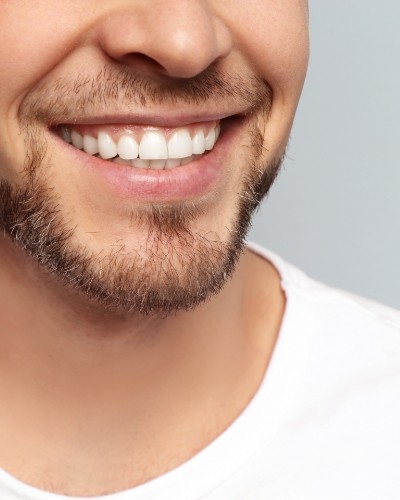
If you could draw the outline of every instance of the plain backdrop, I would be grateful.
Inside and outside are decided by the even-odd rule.
[[[309,70],[283,169],[267,200],[256,217],[248,239],[263,244],[320,281],[348,290],[400,309],[400,0],[310,0],[311,56]]]

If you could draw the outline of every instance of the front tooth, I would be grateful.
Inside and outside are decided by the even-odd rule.
[[[122,136],[118,142],[117,148],[118,154],[121,158],[125,159],[130,160],[137,158],[139,153],[139,148],[138,144],[134,138],[130,136]]]
[[[147,131],[143,136],[140,143],[139,150],[139,157],[142,159],[168,159],[168,152],[166,140],[163,134],[159,132],[155,131]]]
[[[192,140],[193,150],[193,154],[201,154],[205,152],[206,146],[205,138],[203,130],[198,130],[195,134]]]
[[[215,128],[211,129],[207,136],[205,140],[206,150],[210,150],[214,147],[216,140],[216,135]]]
[[[99,132],[98,137],[98,144],[100,156],[104,159],[109,159],[117,156],[117,147],[111,137],[107,133],[103,132]]]
[[[192,155],[192,141],[189,133],[186,129],[182,129],[175,132],[170,139],[168,143],[168,154],[169,158],[183,158],[188,157]]]
[[[71,139],[72,143],[76,148],[81,149],[82,149],[83,145],[83,138],[79,133],[74,130],[72,130],[71,135]]]
[[[93,137],[86,135],[84,135],[83,140],[83,148],[85,152],[91,155],[97,154],[99,152],[98,145],[98,140]]]

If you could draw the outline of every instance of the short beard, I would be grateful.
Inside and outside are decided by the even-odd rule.
[[[199,215],[200,209],[195,204],[153,205],[144,210],[132,214],[132,222],[146,234],[146,241],[138,251],[127,251],[123,246],[111,252],[93,252],[74,241],[74,226],[64,218],[54,193],[39,176],[46,151],[45,140],[33,125],[25,128],[28,154],[24,170],[26,177],[22,186],[17,187],[5,180],[0,181],[0,228],[46,270],[56,276],[65,286],[78,292],[85,302],[99,310],[115,314],[138,313],[142,315],[160,315],[165,317],[178,311],[190,311],[219,292],[232,274],[244,247],[245,237],[250,227],[252,215],[268,191],[278,173],[281,162],[281,157],[262,169],[259,164],[263,149],[263,136],[256,126],[253,132],[250,165],[246,165],[235,213],[230,222],[229,238],[224,242],[218,234],[193,232],[190,224]]]

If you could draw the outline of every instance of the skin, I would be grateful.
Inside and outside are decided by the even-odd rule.
[[[28,254],[4,236],[0,243],[1,360],[0,365],[0,397],[6,409],[0,416],[0,465],[16,477],[42,489],[75,496],[98,495],[120,491],[146,482],[185,462],[227,428],[248,404],[264,376],[277,337],[285,303],[276,269],[247,250],[241,255],[232,278],[218,294],[191,310],[168,316],[112,313],[95,306],[42,270]],[[187,0],[122,1],[86,0],[83,16],[81,0],[2,1],[0,21],[0,89],[0,176],[15,186],[23,184],[27,145],[22,136],[19,117],[25,102],[41,84],[51,88],[59,77],[68,80],[83,72],[96,76],[107,65],[118,64],[160,84],[192,79],[214,65],[236,76],[263,78],[272,89],[273,97],[269,116],[259,111],[253,121],[262,132],[264,169],[283,154],[305,76],[308,55],[307,6],[304,0],[195,1]],[[132,227],[126,209],[141,209],[144,202],[117,199],[82,175],[77,175],[46,128],[48,124],[37,121],[48,141],[45,183],[57,196],[60,210],[75,226],[74,241],[94,251],[111,247],[122,240],[126,251],[142,250],[147,233],[139,225]],[[247,160],[251,138],[251,125],[244,123],[226,161],[230,166],[217,193],[211,191],[202,215],[190,222],[194,231],[210,230],[224,242],[229,235],[228,222],[234,214],[244,168],[251,169]],[[181,104],[186,113],[201,114],[227,105],[218,101]],[[150,102],[146,112],[169,116],[176,114],[176,105]],[[131,112],[144,112],[136,103]],[[72,99],[69,112],[72,117],[75,112]],[[232,113],[236,102],[229,102]]]

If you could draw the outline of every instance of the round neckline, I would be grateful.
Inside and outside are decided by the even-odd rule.
[[[295,404],[296,386],[299,382],[299,374],[304,356],[307,352],[312,330],[312,318],[299,303],[298,298],[291,284],[293,272],[297,271],[274,254],[255,244],[247,242],[247,248],[270,262],[277,270],[281,278],[281,286],[286,296],[286,305],[277,341],[269,365],[259,386],[252,399],[242,412],[223,433],[185,463],[139,486],[107,495],[85,497],[67,496],[42,490],[21,481],[0,467],[0,484],[16,495],[15,500],[22,497],[27,500],[150,500],[156,498],[170,498],[176,500],[198,499],[220,484],[237,470],[259,450],[261,442],[265,445],[290,412],[289,407]],[[297,330],[302,331],[301,339],[296,339],[293,333]]]

